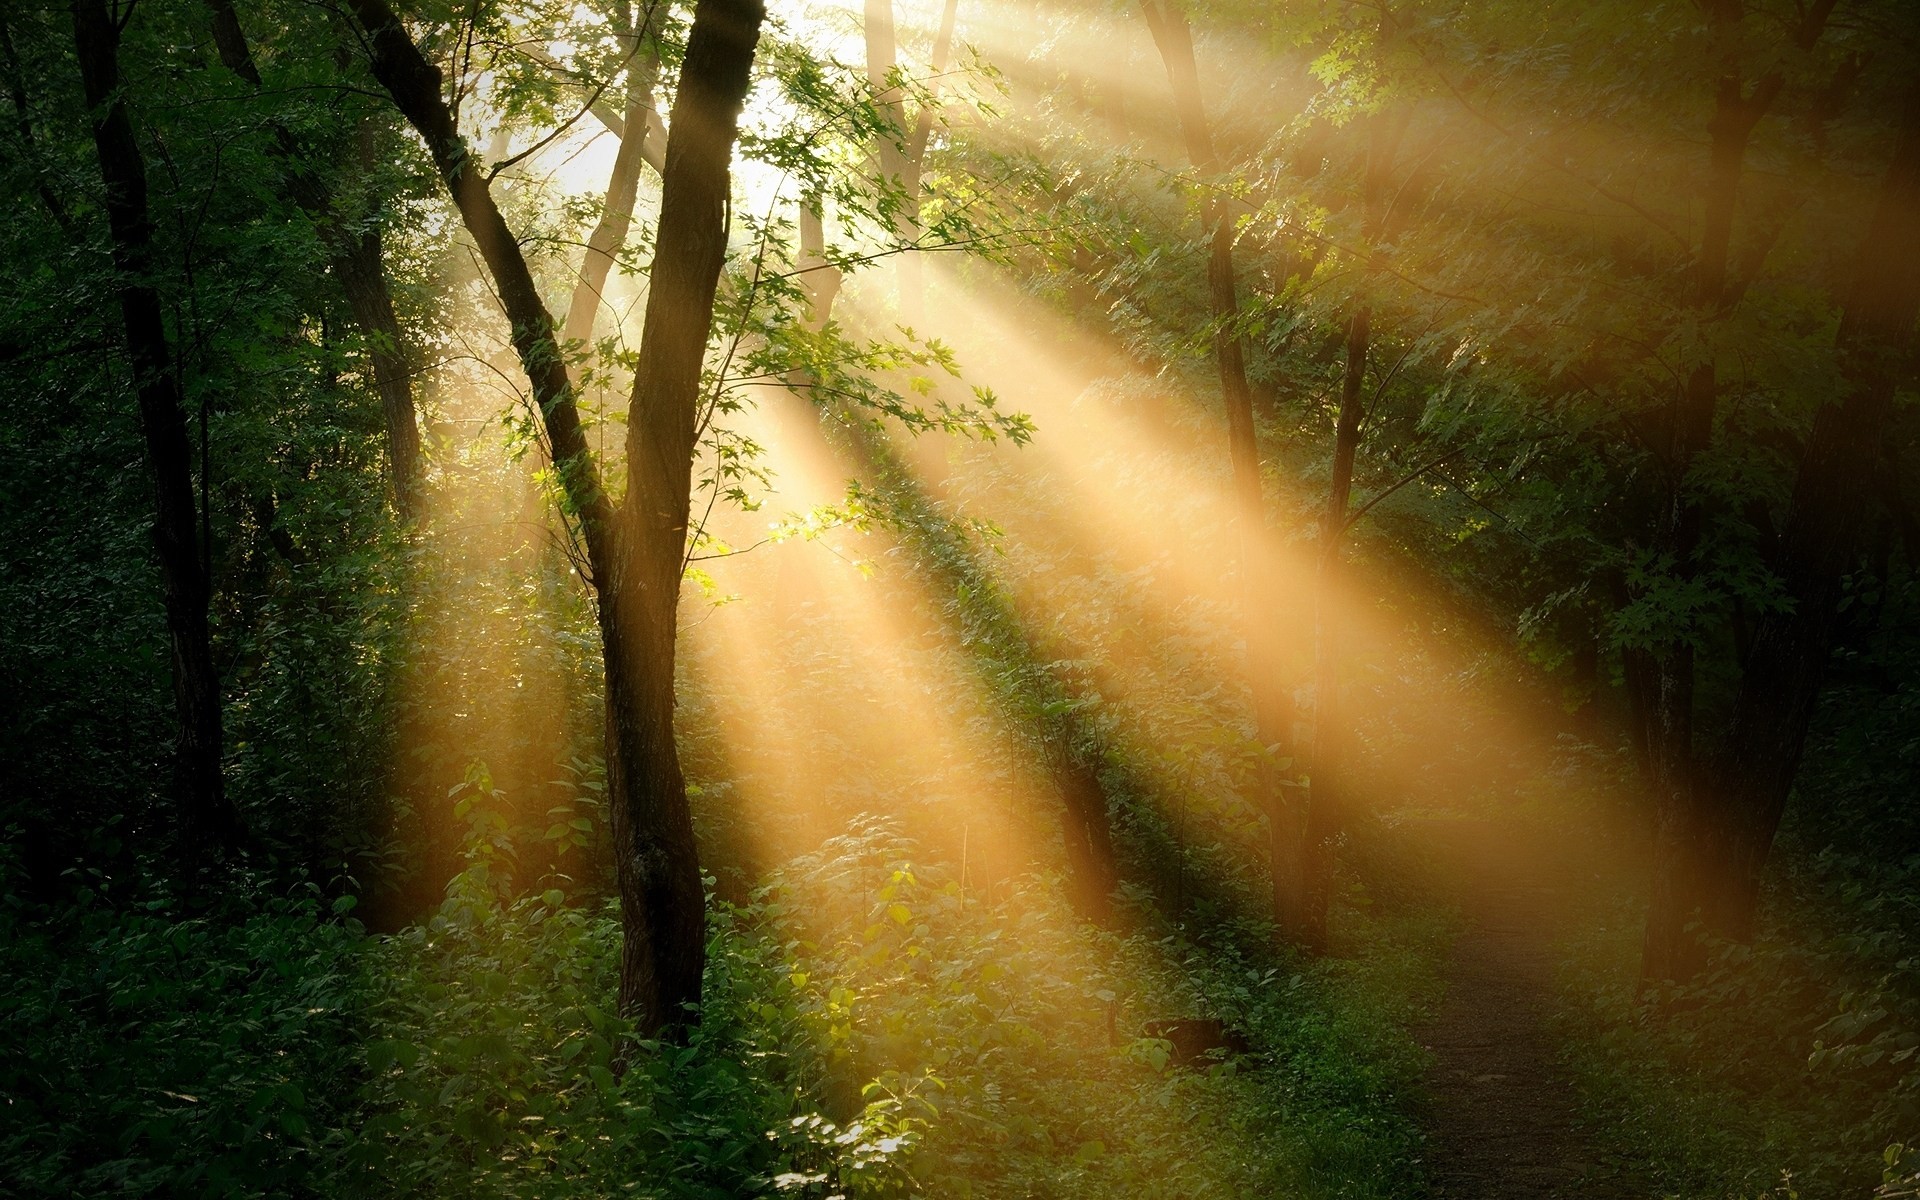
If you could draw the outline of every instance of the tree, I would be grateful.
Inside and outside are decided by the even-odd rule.
[[[1647,980],[1690,978],[1702,965],[1697,942],[1684,928],[1698,905],[1690,892],[1699,885],[1702,867],[1694,846],[1706,817],[1703,807],[1708,783],[1696,759],[1696,647],[1688,631],[1654,651],[1645,737],[1656,804],[1655,860],[1642,971]],[[1785,74],[1771,69],[1749,86],[1741,51],[1750,33],[1743,28],[1744,6],[1737,0],[1717,0],[1705,5],[1715,75],[1713,115],[1708,124],[1709,155],[1703,189],[1701,231],[1692,264],[1691,299],[1695,319],[1708,327],[1725,317],[1741,296],[1731,288],[1730,256],[1742,175],[1751,134],[1784,90]],[[1651,544],[1683,587],[1696,574],[1705,513],[1698,493],[1689,486],[1688,474],[1713,441],[1720,382],[1711,341],[1668,404],[1659,438],[1666,469],[1663,495]],[[1821,0],[1804,13],[1791,39],[1803,51],[1815,45],[1836,1]]]
[[[278,151],[289,162],[285,190],[312,221],[327,251],[329,269],[339,284],[364,338],[386,424],[390,482],[396,510],[404,521],[418,518],[421,480],[421,443],[412,386],[417,369],[398,321],[387,279],[381,231],[371,222],[350,222],[337,210],[333,190],[317,171],[300,163],[301,149],[291,129],[276,121],[274,130]],[[257,90],[263,82],[231,0],[205,0],[211,12],[215,46],[225,67]]]
[[[204,535],[202,504],[195,502],[191,444],[175,354],[167,335],[161,299],[150,279],[154,268],[145,161],[133,131],[119,69],[118,52],[122,24],[109,13],[104,0],[71,0],[74,42],[104,194],[120,310],[155,496],[154,541],[160,566],[171,653],[171,669],[177,726],[176,773],[188,854],[238,844],[244,829],[226,793],[222,765],[224,737],[219,674],[213,657],[208,612],[211,593],[211,550]]]
[[[658,239],[625,444],[629,488],[618,503],[609,495],[589,447],[557,333],[527,265],[440,93],[440,72],[423,57],[384,0],[355,0],[354,12],[368,34],[373,72],[424,141],[494,281],[546,430],[556,473],[580,534],[597,603],[606,683],[606,762],[623,930],[620,1006],[649,1035],[678,1027],[699,995],[705,956],[704,900],[690,811],[673,728],[676,606],[687,552],[688,512],[702,366],[726,244],[730,157],[765,8],[754,0],[698,0],[669,124]]]
[[[625,244],[637,199],[641,164],[647,163],[662,171],[665,165],[655,141],[654,89],[659,69],[658,24],[662,0],[644,0],[637,26],[630,5],[622,3],[616,11],[616,30],[629,46],[625,106],[617,125],[608,125],[621,142],[611,169],[600,216],[591,233],[579,275],[562,326],[562,345],[568,346],[591,339],[603,292],[617,254]]]
[[[1163,0],[1142,0],[1142,10],[1172,85],[1179,125],[1202,192],[1201,219],[1207,247],[1206,274],[1215,357],[1228,424],[1228,445],[1239,530],[1240,596],[1247,648],[1246,667],[1261,754],[1254,802],[1269,815],[1274,916],[1285,937],[1312,940],[1300,921],[1308,906],[1305,849],[1309,816],[1293,798],[1277,761],[1292,755],[1293,702],[1283,678],[1276,627],[1267,609],[1273,597],[1266,548],[1266,510],[1252,394],[1246,371],[1246,353],[1238,327],[1240,316],[1234,250],[1237,221],[1205,112],[1190,29],[1184,12]]]
[[[1777,568],[1792,604],[1761,616],[1746,652],[1726,737],[1697,786],[1685,865],[1666,863],[1687,873],[1659,893],[1667,905],[1650,914],[1645,974],[1652,979],[1687,978],[1703,965],[1703,948],[1683,927],[1697,913],[1708,934],[1744,941],[1752,938],[1762,875],[1805,745],[1835,636],[1844,579],[1854,563],[1880,491],[1886,451],[1883,440],[1920,311],[1920,91],[1908,96],[1896,147],[1871,222],[1860,242],[1835,339],[1840,398],[1822,405],[1814,417],[1777,543]]]

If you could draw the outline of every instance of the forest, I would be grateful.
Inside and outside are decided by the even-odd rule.
[[[0,1197],[791,1197],[1765,1200],[1920,1197],[1920,5],[1882,0],[0,0],[0,978]]]

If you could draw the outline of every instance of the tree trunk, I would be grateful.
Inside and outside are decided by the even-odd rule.
[[[440,93],[440,72],[423,58],[383,0],[354,0],[354,9],[369,35],[374,73],[425,141],[493,279],[545,423],[557,475],[578,519],[597,596],[606,680],[607,773],[624,935],[619,1006],[648,1035],[665,1033],[696,1017],[705,952],[704,903],[686,790],[673,735],[676,608],[684,558],[701,368],[726,241],[730,155],[764,10],[756,0],[698,0],[666,145],[661,219],[626,444],[630,482],[625,503],[616,511],[591,456],[553,320],[541,301],[530,271]]]
[[[604,290],[617,254],[625,244],[637,199],[641,166],[647,161],[649,145],[656,122],[652,118],[655,86],[659,63],[654,17],[659,7],[648,5],[646,23],[630,35],[634,43],[628,65],[627,99],[621,122],[620,144],[607,184],[601,215],[590,235],[580,274],[567,309],[561,338],[565,346],[591,341]]]
[[[1920,89],[1907,97],[1900,139],[1859,253],[1835,343],[1844,384],[1842,398],[1817,412],[1799,470],[1779,545],[1778,567],[1793,607],[1760,617],[1745,661],[1726,743],[1710,780],[1717,820],[1712,830],[1716,896],[1705,921],[1715,935],[1746,941],[1753,933],[1761,876],[1804,746],[1834,638],[1843,578],[1859,552],[1881,474],[1882,443],[1897,387],[1912,352],[1914,322],[1920,314]]]
[[[629,937],[622,972],[623,997],[652,1024],[678,1019],[681,1004],[697,999],[705,952],[703,902],[688,801],[673,734],[675,636],[679,587],[685,563],[692,469],[704,358],[727,241],[731,154],[765,8],[756,0],[698,0],[670,122],[656,250],[643,326],[642,351],[629,410],[626,449],[630,480],[614,569],[603,587],[601,625],[615,635],[608,656],[610,785],[627,799],[615,812],[623,911],[648,924],[654,936],[644,942]],[[610,700],[623,691],[628,702],[616,711]]]
[[[1364,409],[1364,380],[1370,348],[1371,312],[1364,304],[1350,318],[1346,341],[1346,359],[1326,509],[1323,515],[1316,585],[1315,697],[1306,825],[1299,894],[1293,898],[1283,930],[1294,943],[1316,954],[1327,948],[1327,919],[1333,890],[1336,841],[1347,820],[1342,775],[1348,736],[1341,704],[1341,625],[1337,590],[1341,556]]]
[[[71,0],[76,52],[104,191],[120,305],[145,443],[155,486],[154,540],[161,570],[178,732],[176,759],[177,784],[188,851],[196,855],[209,844],[234,845],[243,832],[237,815],[225,793],[222,771],[223,733],[221,698],[209,631],[210,571],[193,490],[192,453],[184,401],[164,323],[161,300],[152,284],[152,231],[144,163],[120,89],[118,51],[120,31],[102,0]]]
[[[1202,204],[1203,221],[1208,234],[1207,280],[1210,306],[1216,325],[1214,348],[1228,426],[1228,447],[1239,530],[1240,586],[1256,735],[1263,749],[1253,800],[1269,816],[1275,917],[1283,929],[1299,905],[1305,815],[1289,797],[1280,769],[1266,759],[1266,749],[1283,759],[1292,753],[1293,700],[1282,679],[1277,633],[1263,613],[1272,593],[1265,541],[1265,511],[1252,394],[1246,374],[1244,347],[1235,329],[1238,317],[1234,221],[1230,206],[1215,193]],[[1191,162],[1206,184],[1222,172],[1202,103],[1190,28],[1181,10],[1160,0],[1143,0],[1141,7],[1167,72]]]
[[[931,135],[933,109],[930,103],[921,106],[907,141],[903,165],[904,204],[897,233],[906,243],[917,243],[921,232],[921,199],[925,153]],[[902,255],[899,268],[900,302],[903,322],[911,326],[923,321],[925,301],[924,265],[917,249]],[[929,90],[938,92],[941,76],[947,68],[957,18],[958,0],[945,0],[930,60]]]
[[[1702,811],[1694,753],[1695,653],[1685,634],[1655,651],[1648,736],[1655,808],[1654,866],[1642,965],[1643,980],[1691,978],[1704,963],[1704,945],[1686,929],[1705,900],[1705,879],[1711,868],[1703,842],[1709,817]],[[1753,128],[1771,107],[1783,84],[1778,72],[1763,77],[1749,93],[1741,77],[1739,56],[1741,5],[1735,0],[1715,0],[1706,7],[1718,59],[1714,114],[1708,123],[1709,149],[1700,244],[1694,262],[1692,305],[1702,324],[1712,323],[1729,308],[1728,260],[1745,155]],[[1682,580],[1692,579],[1705,514],[1686,481],[1696,457],[1710,446],[1717,402],[1717,369],[1710,348],[1693,368],[1666,413],[1666,495],[1653,540],[1656,553]]]
[[[328,255],[329,268],[339,282],[365,341],[375,388],[380,398],[387,431],[390,482],[396,510],[404,521],[418,518],[421,444],[412,386],[414,371],[394,309],[384,269],[384,248],[377,228],[357,233],[334,212],[332,192],[323,179],[299,163],[299,148],[291,130],[275,122],[278,149],[292,165],[286,192],[314,223]],[[263,83],[231,0],[205,0],[211,13],[215,45],[224,66],[257,89]]]
[[[868,82],[889,127],[876,141],[875,166],[882,183],[900,188],[899,207],[892,215],[892,233],[901,247],[910,246],[918,237],[919,161],[900,141],[912,139],[906,123],[904,97],[891,80],[899,54],[891,0],[864,0],[863,28]],[[902,322],[910,326],[921,321],[920,301],[924,290],[922,268],[915,252],[908,250],[899,255],[895,270]]]
[[[1119,881],[1111,835],[1108,799],[1096,769],[1069,746],[1065,731],[1052,733],[1048,750],[1054,785],[1064,804],[1063,832],[1069,870],[1069,887],[1074,908],[1084,917],[1103,925],[1113,918],[1112,895]]]

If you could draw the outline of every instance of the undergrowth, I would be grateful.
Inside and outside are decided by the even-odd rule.
[[[1906,1146],[1920,1138],[1920,969],[1904,899],[1920,881],[1920,859],[1874,870],[1835,852],[1796,853],[1791,846],[1776,869],[1768,906],[1777,916],[1763,926],[1753,945],[1720,946],[1709,971],[1689,985],[1643,996],[1636,985],[1643,908],[1628,897],[1616,897],[1573,947],[1564,1038],[1596,1129],[1614,1153],[1621,1174],[1654,1195],[1689,1198],[1866,1196],[1882,1185],[1895,1196]]]
[[[576,906],[561,892],[511,898],[480,851],[427,923],[378,939],[311,887],[288,896],[235,887],[220,910],[185,918],[174,897],[117,895],[103,878],[54,920],[20,893],[21,871],[7,863],[0,984],[1,1174],[20,1195],[569,1197],[1218,1196],[1386,1197],[1418,1194],[1418,1138],[1401,1105],[1422,1063],[1400,1027],[1419,1004],[1431,950],[1425,928],[1350,905],[1341,918],[1360,953],[1343,961],[1291,967],[1234,951],[1238,937],[1096,930],[1065,917],[1049,880],[1031,880],[988,904],[883,823],[871,820],[784,870],[743,904],[714,903],[705,1009],[684,1046],[638,1041],[612,1012],[619,930],[613,912]],[[1167,1042],[1140,1036],[1149,1018],[1215,1016],[1245,1034],[1249,1053],[1176,1067]]]

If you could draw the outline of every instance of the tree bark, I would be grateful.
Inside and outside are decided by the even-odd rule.
[[[71,0],[76,53],[104,191],[118,295],[145,444],[155,487],[154,540],[160,567],[171,648],[171,671],[177,723],[176,784],[189,854],[197,855],[210,846],[235,845],[242,836],[241,822],[225,791],[222,771],[223,719],[218,675],[212,652],[209,621],[210,549],[203,544],[192,476],[192,452],[183,397],[164,321],[161,300],[151,281],[154,264],[145,165],[121,91],[118,57],[120,31],[102,0]]]
[[[630,480],[622,536],[603,595],[600,627],[615,643],[607,655],[609,697],[626,694],[615,730],[611,706],[609,777],[629,800],[615,815],[615,844],[627,849],[621,860],[623,909],[635,899],[655,936],[640,944],[630,937],[623,963],[623,992],[630,977],[637,1009],[656,1003],[674,1006],[651,1014],[661,1022],[678,1016],[678,1005],[697,997],[704,956],[703,902],[686,791],[673,734],[673,668],[679,586],[685,563],[692,468],[705,351],[727,242],[731,154],[765,9],[757,0],[698,0],[670,120],[656,252],[643,325],[642,351],[629,410],[626,449]]]
[[[1113,893],[1118,884],[1118,870],[1112,840],[1108,799],[1097,770],[1070,746],[1066,730],[1051,732],[1047,749],[1054,786],[1064,805],[1063,833],[1069,871],[1069,889],[1074,907],[1083,917],[1103,925],[1113,916]]]
[[[686,791],[673,733],[676,608],[684,561],[701,370],[726,243],[730,155],[765,9],[755,0],[698,0],[688,41],[666,147],[661,219],[626,442],[630,484],[624,503],[615,509],[591,455],[553,320],[541,301],[530,271],[440,93],[441,74],[417,50],[384,0],[354,0],[353,7],[369,36],[374,74],[423,138],[492,276],[547,431],[556,472],[579,523],[597,596],[606,680],[606,759],[623,932],[620,1007],[648,1035],[671,1032],[696,1019],[705,955],[704,901]]]
[[[903,176],[904,202],[897,234],[904,243],[917,244],[921,233],[921,200],[926,149],[931,136],[933,109],[932,104],[923,104],[918,112],[903,155]],[[910,326],[923,321],[925,304],[925,271],[918,249],[901,255],[899,266],[900,297],[902,320]],[[928,86],[931,91],[938,91],[940,77],[947,67],[957,18],[958,0],[945,0],[930,60],[931,77]]]
[[[892,233],[901,247],[911,246],[917,239],[919,230],[920,157],[899,139],[911,142],[915,132],[906,125],[904,97],[891,80],[899,57],[891,0],[864,0],[863,23],[867,77],[878,107],[888,120],[889,129],[878,138],[874,151],[877,172],[882,182],[900,188],[899,207],[892,215]],[[920,321],[924,288],[922,266],[913,250],[902,250],[895,267],[901,317],[910,326]]]
[[[1238,316],[1234,220],[1230,205],[1215,191],[1202,203],[1202,218],[1208,239],[1207,278],[1210,309],[1215,322],[1214,351],[1228,425],[1228,448],[1239,531],[1240,587],[1256,736],[1263,749],[1253,803],[1270,817],[1274,914],[1283,931],[1299,908],[1306,816],[1288,796],[1281,769],[1266,760],[1266,749],[1283,759],[1292,753],[1293,702],[1282,680],[1277,633],[1263,611],[1272,593],[1265,541],[1265,510],[1252,393],[1246,374],[1244,347],[1235,329]],[[1163,0],[1142,0],[1142,10],[1168,75],[1190,159],[1204,186],[1211,186],[1222,171],[1204,111],[1190,29],[1182,11]]]
[[[287,181],[287,193],[313,222],[327,252],[329,268],[340,285],[365,340],[375,389],[380,398],[387,434],[390,483],[396,510],[403,520],[414,520],[419,514],[421,443],[412,386],[415,371],[393,306],[384,268],[384,247],[377,228],[356,233],[334,212],[332,191],[320,176],[298,164],[298,146],[291,130],[275,122],[278,149],[292,166]],[[258,89],[263,83],[231,0],[207,0],[217,53],[228,70]]]

